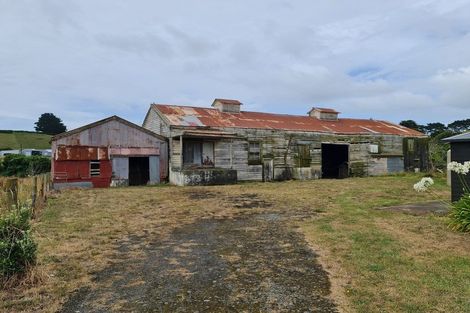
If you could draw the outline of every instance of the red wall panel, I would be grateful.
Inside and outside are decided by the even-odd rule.
[[[54,174],[53,181],[56,182],[92,182],[93,187],[109,187],[110,183],[111,183],[112,169],[111,161],[105,160],[100,160],[100,175],[91,177],[90,174],[90,161],[62,161],[52,160],[53,176]]]

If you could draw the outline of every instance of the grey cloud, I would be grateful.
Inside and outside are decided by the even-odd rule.
[[[99,34],[95,36],[97,42],[113,50],[118,50],[129,53],[135,54],[139,56],[146,55],[150,55],[159,56],[165,58],[171,58],[176,55],[171,43],[167,40],[156,34],[149,33],[123,34],[117,34],[109,33],[107,34]]]
[[[143,0],[132,2],[106,0],[36,1],[17,0],[3,2],[0,16],[0,128],[15,127],[29,130],[41,112],[50,111],[59,114],[70,127],[116,113],[140,123],[150,102],[209,105],[214,97],[237,98],[245,103],[245,109],[302,114],[311,106],[318,104],[335,107],[345,116],[373,117],[395,121],[412,118],[424,122],[441,120],[447,122],[470,115],[468,103],[470,52],[470,1],[427,0],[418,2],[366,0],[348,3],[338,0],[324,2],[300,1],[227,1],[210,0],[202,2],[194,0],[157,1]]]

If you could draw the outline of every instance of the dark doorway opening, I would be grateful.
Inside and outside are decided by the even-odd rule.
[[[146,185],[149,181],[150,177],[149,172],[149,157],[129,157],[129,185],[131,186]]]
[[[321,144],[322,152],[322,178],[348,178],[349,145],[345,144]]]

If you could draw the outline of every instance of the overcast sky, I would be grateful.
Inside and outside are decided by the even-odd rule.
[[[404,119],[413,119],[422,123],[436,121],[449,122],[470,117],[470,0],[377,1],[243,0],[232,1],[216,0],[129,1],[109,0],[52,1],[46,0],[0,0],[0,129],[32,129],[40,113],[51,112],[62,118],[69,129],[115,114],[141,124],[151,102],[203,106],[209,106],[216,97],[237,99],[244,103],[243,110],[304,114],[313,106],[330,107],[340,111],[342,117],[373,118],[398,122]]]

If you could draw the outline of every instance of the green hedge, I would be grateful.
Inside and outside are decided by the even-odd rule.
[[[51,165],[51,161],[49,157],[41,156],[33,156],[15,155],[11,154],[4,157],[0,165],[0,171],[1,175],[6,176],[11,176],[24,177],[32,175],[36,175],[44,173],[50,172]]]

